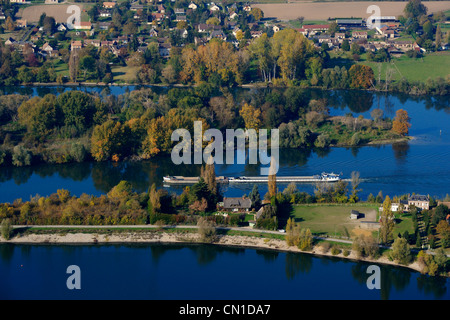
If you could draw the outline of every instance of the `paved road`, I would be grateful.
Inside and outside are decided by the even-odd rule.
[[[29,37],[31,34],[33,30],[36,26],[36,24],[35,24],[30,27],[30,28],[21,39],[21,41],[26,41]]]

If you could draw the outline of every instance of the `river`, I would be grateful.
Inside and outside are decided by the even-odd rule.
[[[367,286],[369,264],[330,257],[317,257],[309,254],[281,252],[209,245],[154,244],[150,245],[23,245],[2,244],[0,248],[0,299],[150,299],[169,300],[176,299],[227,300],[231,299],[240,300],[359,299],[369,300],[390,299],[412,300],[417,299],[450,299],[449,279],[425,276],[409,269],[384,265],[380,266],[381,288],[369,290]],[[77,265],[80,269],[81,290],[69,290],[65,284],[69,275],[66,271],[69,265]]]
[[[100,246],[24,245],[9,245],[0,245],[0,299],[231,299],[335,299],[449,299],[449,279],[431,278],[405,268],[381,266],[381,290],[369,290],[366,285],[368,264],[326,257],[262,250],[201,245],[104,245]],[[362,179],[360,196],[364,199],[371,193],[375,195],[382,189],[384,195],[399,195],[413,192],[427,194],[441,198],[450,192],[450,105],[448,97],[414,97],[402,95],[343,91],[311,91],[307,92],[316,98],[325,97],[330,101],[332,115],[344,115],[348,113],[369,117],[372,108],[381,108],[386,116],[392,118],[400,107],[408,111],[412,125],[410,133],[415,138],[408,143],[350,148],[331,148],[327,150],[280,150],[280,175],[309,175],[334,171],[348,178],[352,171],[359,171]],[[129,180],[137,192],[145,192],[153,182],[161,188],[164,175],[199,175],[200,166],[174,166],[166,155],[148,161],[109,163],[77,163],[57,165],[43,164],[20,168],[0,167],[0,202],[11,202],[18,198],[25,200],[36,194],[46,196],[62,188],[70,190],[75,196],[84,193],[98,195],[106,193],[121,180]],[[259,167],[255,165],[216,165],[216,175],[238,176],[259,174]],[[2,88],[5,94],[18,92],[41,96],[47,93],[59,94],[65,90],[80,89],[75,87],[61,88],[55,87]],[[66,268],[74,263],[82,270],[82,290],[68,290],[66,286]],[[253,185],[226,186],[222,190],[226,196],[239,196],[250,191]],[[120,94],[135,87],[110,87],[108,94]],[[313,192],[313,184],[297,184],[298,189]],[[102,93],[103,87],[84,87],[85,91]],[[237,94],[258,94],[258,90],[243,90]],[[267,187],[261,184],[260,191],[262,195],[267,191]],[[155,92],[165,92],[167,88],[157,87]],[[171,187],[168,191],[181,192],[180,188]]]
[[[334,91],[306,90],[307,94],[315,98],[327,97],[331,107],[330,111],[331,115],[344,115],[351,112],[355,116],[362,115],[369,118],[372,109],[381,107],[385,116],[393,118],[397,109],[406,109],[411,117],[410,135],[415,138],[408,142],[385,145],[350,148],[331,148],[327,150],[301,149],[286,149],[280,151],[280,169],[277,175],[312,175],[328,172],[342,173],[344,178],[349,178],[352,171],[359,171],[362,179],[360,196],[364,201],[371,192],[375,197],[379,191],[391,196],[414,193],[427,194],[442,199],[450,190],[450,96],[438,97],[415,97],[402,94],[390,94],[359,91]],[[35,195],[47,196],[60,188],[69,189],[75,196],[84,193],[98,195],[106,193],[121,180],[127,180],[132,183],[136,191],[145,192],[152,183],[162,188],[162,177],[168,175],[198,176],[201,167],[193,165],[173,165],[169,156],[161,156],[148,161],[111,163],[79,163],[55,165],[43,164],[20,168],[2,167],[0,171],[0,202],[11,202],[18,198],[26,200]],[[104,87],[21,87],[17,88],[3,88],[3,94],[22,93],[41,96],[48,93],[59,94],[64,91],[81,89],[88,92],[101,93]],[[216,175],[237,176],[259,175],[259,165],[216,165]],[[251,191],[252,185],[239,185],[237,186],[225,186],[222,190],[225,196],[240,196]],[[136,88],[112,86],[107,93],[117,95]],[[261,89],[237,89],[235,95],[257,95]],[[314,189],[314,184],[297,184],[298,189],[312,193]],[[167,92],[167,87],[151,87],[156,92]],[[266,194],[267,188],[264,184],[259,187],[261,195]],[[181,187],[170,187],[169,192],[181,192]],[[279,189],[283,189],[284,185],[279,185]]]

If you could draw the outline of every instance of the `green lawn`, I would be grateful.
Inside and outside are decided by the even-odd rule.
[[[438,52],[427,54],[422,58],[416,59],[409,58],[405,56],[394,59],[390,62],[381,63],[381,80],[385,80],[387,68],[395,70],[393,77],[393,80],[399,80],[403,77],[410,81],[424,81],[429,78],[433,78],[440,77],[444,78],[450,74],[450,52]],[[378,74],[379,70],[378,63],[365,61],[358,62],[360,63],[371,66],[374,71],[375,79],[378,79]]]
[[[394,237],[398,235],[398,233],[402,234],[406,231],[408,231],[409,235],[414,234],[413,221],[412,223],[411,215],[409,214],[403,214],[401,215],[397,214],[395,215],[396,219],[396,224],[393,232],[394,236]]]
[[[112,68],[113,77],[115,82],[128,82],[136,80],[136,75],[139,70],[139,66],[132,67],[128,66],[120,67],[122,66],[118,66]]]
[[[356,205],[300,205],[294,206],[293,214],[291,216],[300,224],[302,228],[308,228],[315,234],[326,234],[332,236],[345,236],[345,227],[348,231],[352,236],[352,230],[359,227],[359,222],[355,220],[350,220],[350,210],[356,210],[365,214],[378,210],[378,206],[371,204],[358,204]]]

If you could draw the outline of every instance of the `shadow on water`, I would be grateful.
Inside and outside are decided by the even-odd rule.
[[[411,275],[418,272],[411,271],[405,268],[383,265],[379,265],[381,273],[381,282],[380,297],[382,300],[386,300],[390,299],[393,288],[397,292],[401,292],[407,290],[411,280]],[[435,299],[443,298],[447,291],[447,279],[439,277],[432,277],[421,274],[417,278],[417,289],[425,294],[425,296],[431,296]],[[368,263],[358,262],[352,266],[351,273],[354,279],[361,284],[365,284],[369,276],[367,272]]]
[[[292,253],[288,252],[290,253],[286,253],[286,263],[285,268],[286,278],[289,280],[293,280],[298,273],[308,273],[312,270],[313,262],[313,258],[311,255],[305,254]]]

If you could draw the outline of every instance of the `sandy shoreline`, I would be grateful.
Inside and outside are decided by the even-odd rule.
[[[23,244],[64,244],[68,245],[105,244],[148,244],[152,243],[161,244],[170,244],[174,243],[183,244],[201,244],[198,233],[130,233],[119,233],[107,235],[106,234],[86,233],[50,234],[32,234],[16,237],[8,241],[0,237],[0,244],[4,243]],[[256,249],[266,249],[287,252],[292,252],[310,254],[318,256],[323,256],[334,257],[351,260],[356,262],[360,261],[378,264],[386,264],[395,266],[408,268],[421,273],[421,267],[415,262],[407,266],[398,264],[389,260],[385,257],[381,257],[377,260],[365,259],[358,258],[352,251],[346,258],[342,252],[337,255],[332,255],[330,251],[323,253],[320,246],[315,246],[312,251],[302,251],[294,246],[288,246],[284,240],[253,237],[245,236],[236,236],[222,235],[212,244],[217,245],[241,247]]]

